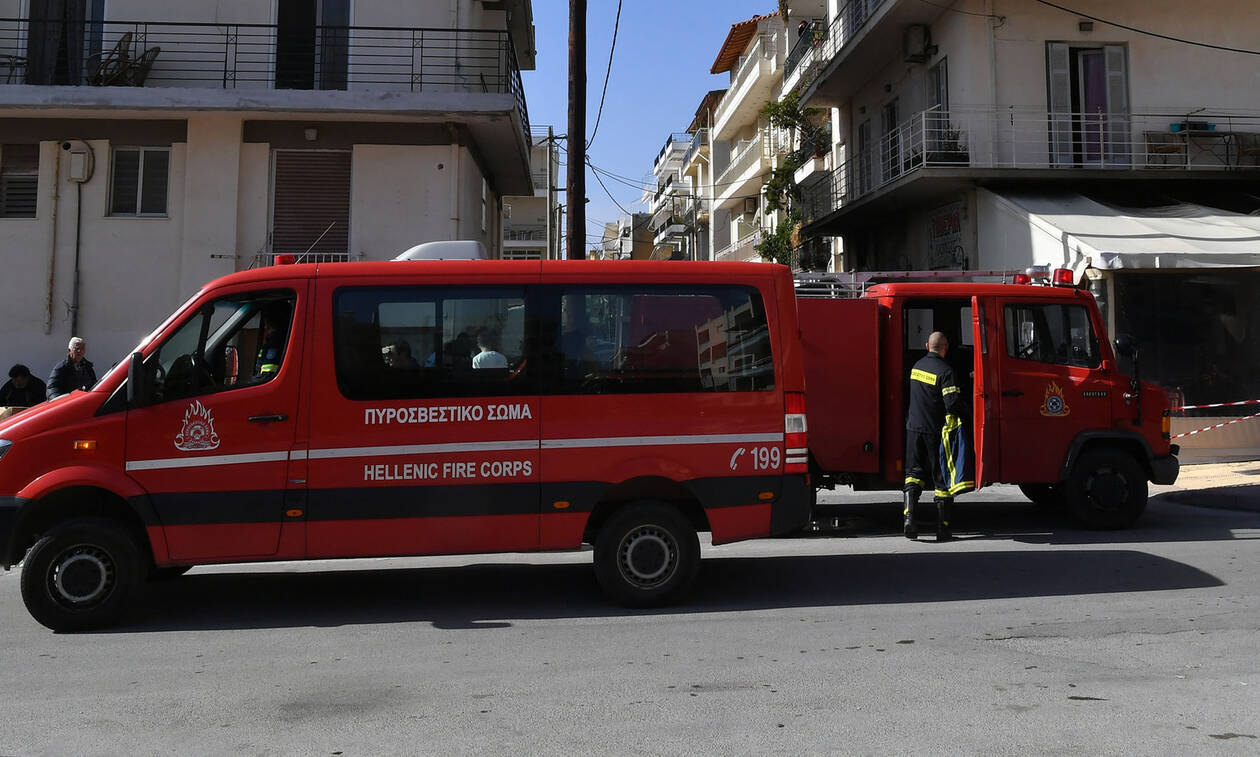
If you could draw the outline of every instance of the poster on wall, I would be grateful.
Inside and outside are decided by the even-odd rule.
[[[935,210],[929,216],[929,237],[928,268],[932,270],[965,269],[967,260],[963,240],[962,225],[964,204],[960,201]]]

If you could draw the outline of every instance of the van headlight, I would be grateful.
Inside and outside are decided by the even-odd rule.
[[[0,439],[0,458],[1,460],[12,446],[12,442],[4,439]]]

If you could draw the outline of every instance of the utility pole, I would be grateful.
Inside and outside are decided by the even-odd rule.
[[[569,75],[569,106],[567,136],[568,150],[567,173],[567,259],[585,259],[585,170],[586,154],[585,133],[586,99],[586,30],[587,0],[570,0],[569,7],[570,32]]]

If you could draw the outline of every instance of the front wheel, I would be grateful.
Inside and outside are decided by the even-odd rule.
[[[63,524],[41,537],[26,555],[21,578],[21,591],[26,608],[38,622],[55,631],[79,631],[96,629],[113,624],[124,610],[138,583],[141,563],[139,549],[131,535],[116,522],[100,518],[81,518]]]
[[[1147,478],[1144,470],[1132,456],[1113,448],[1097,448],[1085,452],[1075,464],[1064,486],[1065,501],[1074,516],[1088,527],[1098,529],[1119,529],[1132,525],[1145,510],[1148,495]]]
[[[597,578],[605,594],[611,599],[627,607],[650,607],[668,603],[685,592],[695,578],[699,562],[699,544],[697,535],[688,522],[676,509],[660,504],[646,503],[628,506],[614,514],[600,529],[595,541],[594,564]]]

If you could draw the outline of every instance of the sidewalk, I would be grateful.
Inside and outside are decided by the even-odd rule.
[[[1150,494],[1178,504],[1225,509],[1260,512],[1260,459],[1242,462],[1230,462],[1183,464],[1176,483],[1168,486],[1151,485]]]

